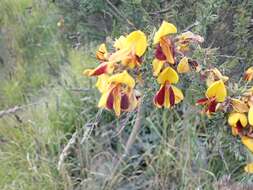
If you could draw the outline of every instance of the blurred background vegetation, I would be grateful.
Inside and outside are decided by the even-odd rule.
[[[197,114],[198,110],[193,105],[196,98],[201,96],[199,84],[195,82],[184,83],[186,100],[173,111],[155,109],[152,104],[153,90],[145,96],[144,107],[144,114],[141,131],[129,157],[112,180],[110,176],[115,162],[124,149],[124,145],[135,120],[135,113],[125,114],[119,119],[115,119],[113,115],[105,111],[101,112],[95,107],[100,94],[93,89],[94,81],[82,76],[82,71],[97,64],[94,55],[98,44],[102,42],[110,42],[121,35],[136,29],[140,29],[152,35],[163,19],[174,23],[180,31],[190,28],[195,32],[204,36],[205,42],[202,49],[193,53],[201,64],[218,67],[236,82],[247,67],[253,64],[253,0],[205,0],[199,1],[173,0],[51,0],[0,0],[0,111],[18,107],[19,111],[0,117],[0,189],[6,190],[61,189],[89,189],[93,190],[105,188],[110,189],[214,189],[213,185],[228,175],[232,181],[245,183],[251,182],[253,178],[243,172],[243,166],[250,155],[231,134],[222,115],[217,115],[211,120]],[[57,171],[58,160],[63,148],[73,136],[76,133],[78,137],[65,161],[64,169]],[[192,82],[196,76],[189,76],[185,78]],[[150,71],[150,64],[146,63],[145,69]],[[152,77],[146,81],[153,81]]]

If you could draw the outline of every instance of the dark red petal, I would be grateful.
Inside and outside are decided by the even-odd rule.
[[[138,63],[142,63],[143,62],[143,58],[136,55],[135,56]]]
[[[240,121],[239,120],[236,124],[236,128],[238,132],[238,133],[242,133],[243,129],[243,127]]]
[[[165,86],[162,86],[162,87],[156,94],[154,98],[155,105],[156,104],[157,104],[161,106],[163,106],[165,97]]]
[[[208,109],[210,113],[214,113],[216,110],[217,102],[214,100],[210,102],[208,106]]]
[[[173,90],[171,86],[169,86],[169,96],[170,102],[170,106],[174,106],[175,104],[175,95]]]
[[[129,108],[130,104],[129,98],[127,94],[123,94],[121,97],[121,109],[123,110],[127,110]]]
[[[89,75],[92,76],[97,76],[103,74],[107,72],[107,65],[108,67],[107,63],[104,63],[100,65]]]
[[[108,96],[106,104],[106,107],[111,110],[113,109],[113,104],[114,100],[113,93],[114,89],[112,89]]]
[[[204,105],[208,102],[208,98],[203,98],[198,100],[197,100],[196,104],[200,105]]]
[[[155,55],[156,59],[161,60],[166,60],[166,56],[164,54],[160,45],[158,44],[156,48]]]

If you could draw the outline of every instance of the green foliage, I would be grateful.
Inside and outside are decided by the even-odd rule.
[[[128,157],[119,170],[115,178],[110,179],[115,161],[124,150],[124,146],[136,119],[135,113],[123,114],[118,120],[108,111],[99,112],[96,106],[99,97],[97,91],[90,89],[96,82],[82,76],[82,70],[97,65],[94,58],[95,44],[113,39],[136,28],[152,35],[155,27],[159,26],[162,20],[173,22],[181,31],[195,23],[190,30],[204,36],[205,42],[202,49],[197,49],[193,55],[204,67],[217,66],[236,80],[240,73],[253,62],[252,1],[237,1],[215,0],[192,1],[178,0],[173,1],[133,0],[72,0],[41,1],[25,0],[1,0],[0,5],[0,54],[3,65],[0,61],[0,109],[6,109],[16,105],[28,104],[23,111],[0,119],[0,189],[101,189],[102,185],[109,189],[213,189],[213,184],[225,175],[231,175],[233,180],[241,182],[251,181],[252,177],[243,173],[246,152],[230,134],[222,115],[217,115],[211,120],[197,113],[201,111],[193,107],[195,100],[203,95],[202,83],[196,82],[196,76],[185,75],[183,79],[191,82],[183,84],[185,99],[183,104],[173,111],[155,109],[152,104],[153,93],[158,87],[152,76],[151,65],[147,62],[142,69],[147,73],[145,80],[147,84],[144,105],[144,113],[141,132]],[[65,161],[65,173],[59,173],[56,168],[60,153],[75,131],[79,134],[78,138]],[[88,131],[90,126],[94,127],[93,132],[84,139],[84,134]],[[62,16],[64,24],[62,29],[56,25]],[[150,60],[153,55],[146,55],[146,60]],[[79,47],[74,49],[70,46]]]

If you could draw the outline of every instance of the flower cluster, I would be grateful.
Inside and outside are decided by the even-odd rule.
[[[131,71],[141,66],[142,62],[142,58],[147,48],[147,40],[146,35],[142,32],[138,30],[131,33],[116,40],[114,44],[114,50],[111,54],[108,51],[105,44],[101,44],[96,54],[96,58],[101,63],[96,68],[92,69],[88,69],[84,71],[85,75],[98,77],[97,81],[96,86],[101,93],[102,94],[99,102],[98,107],[103,108],[110,110],[114,110],[117,117],[124,111],[131,111],[135,109],[138,103],[138,94],[135,89],[136,84],[135,79],[128,73]]]
[[[203,98],[197,100],[196,104],[203,106],[203,113],[210,117],[216,112],[221,111],[228,114],[228,124],[231,126],[232,134],[241,138],[242,142],[247,148],[253,152],[253,87],[248,90],[238,97],[234,98],[228,95],[227,85],[229,78],[221,73],[217,68],[202,69],[196,60],[191,58],[191,48],[201,43],[205,40],[200,36],[188,31],[182,33],[177,36],[177,29],[173,24],[163,21],[153,38],[154,57],[152,63],[153,75],[160,86],[153,99],[154,105],[160,108],[172,108],[184,99],[183,92],[175,86],[179,81],[179,75],[193,71],[197,72],[206,79],[207,89]],[[112,51],[109,51],[104,43],[100,45],[96,54],[99,65],[93,69],[85,69],[84,75],[98,77],[96,85],[101,94],[98,107],[114,111],[116,116],[120,116],[121,112],[129,112],[134,110],[138,105],[141,94],[137,89],[138,83],[142,80],[138,80],[142,74],[140,68],[145,62],[144,55],[148,46],[148,41],[146,36],[141,30],[136,30],[125,36],[121,36],[114,42]],[[245,73],[243,79],[248,82],[253,81],[253,67],[250,67]],[[253,162],[245,167],[246,172],[253,173]]]
[[[218,111],[222,111],[228,114],[228,123],[231,128],[232,134],[240,137],[243,144],[253,153],[253,86],[237,98],[229,97],[227,94],[227,89],[225,83],[230,79],[226,76],[223,76],[217,68],[212,69],[204,71],[207,73],[207,84],[208,88],[205,94],[206,97],[197,101],[197,105],[204,105],[205,107],[203,112],[210,116],[214,113]],[[251,67],[244,73],[244,81],[252,81],[253,77],[253,67]],[[245,170],[246,172],[253,173],[253,163],[249,163],[251,164],[246,165]]]
[[[154,36],[153,43],[155,47],[155,57],[152,63],[153,67],[153,76],[157,77],[157,81],[160,85],[160,89],[158,91],[155,95],[154,99],[154,103],[157,107],[162,108],[160,107],[170,108],[182,101],[184,97],[183,92],[172,84],[178,84],[179,78],[178,73],[187,73],[192,69],[197,71],[199,70],[199,66],[196,61],[189,59],[187,56],[190,50],[190,43],[201,43],[205,40],[200,36],[196,35],[189,31],[177,36],[172,35],[177,33],[177,28],[173,24],[163,21],[163,22],[159,29]],[[178,72],[177,74],[176,69]]]

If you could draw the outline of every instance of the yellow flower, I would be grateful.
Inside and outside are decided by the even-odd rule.
[[[174,56],[175,52],[174,44],[172,40],[168,37],[166,37],[170,34],[176,33],[177,31],[176,27],[172,24],[165,21],[164,20],[158,31],[155,33],[153,41],[155,42],[152,42],[156,45],[155,58],[161,61],[166,61],[170,63],[170,64],[174,64],[175,62]]]
[[[232,98],[231,101],[232,106],[235,111],[240,113],[244,113],[249,111],[249,109],[248,105],[244,102],[238,99],[236,99]]]
[[[153,100],[155,105],[159,108],[163,107],[168,108],[170,108],[182,101],[184,98],[184,96],[181,90],[172,85],[178,83],[179,79],[178,75],[175,70],[170,67],[167,67],[160,73],[157,79],[158,83],[161,85]]]
[[[116,40],[114,43],[114,46],[115,48],[121,50],[119,49],[123,49],[126,45],[126,37],[125,36],[121,36],[117,39]]]
[[[177,67],[177,68],[178,73],[186,73],[190,71],[190,66],[188,60],[188,58],[187,57],[183,57],[180,61]]]
[[[136,108],[138,102],[134,92],[135,81],[134,80],[126,71],[123,72],[118,74],[113,75],[107,79],[108,84],[106,88],[105,89],[101,89],[102,95],[99,101],[98,107],[103,108],[105,108],[109,110],[114,110],[116,116],[120,116],[121,112],[124,111],[131,111]],[[101,84],[97,85],[101,88],[100,86]]]
[[[204,112],[208,115],[212,114],[212,113],[216,112],[218,103],[224,102],[227,96],[227,91],[225,86],[222,80],[221,80],[214,82],[207,90],[205,96],[206,94],[206,98],[199,99],[197,102],[197,105],[204,105],[205,107]]]
[[[155,58],[152,63],[153,69],[153,74],[154,76],[158,76],[161,70],[162,70],[162,66],[163,67],[165,62],[163,61],[161,61]]]
[[[252,126],[253,126],[253,106],[251,106],[249,110],[248,115],[249,124]]]
[[[251,163],[247,164],[244,168],[245,172],[249,173],[253,173],[253,163]]]
[[[108,88],[109,82],[108,83],[109,76],[107,74],[103,74],[99,76],[98,75],[97,83],[96,81],[96,86],[101,93],[105,92]]]
[[[111,74],[113,71],[115,66],[113,62],[104,62],[102,63],[97,67],[94,69],[88,69],[84,70],[83,75],[92,76],[98,76],[104,74]]]
[[[132,49],[132,50],[136,55],[140,57],[145,53],[147,46],[147,39],[146,35],[141,31],[139,30],[137,31],[131,32],[126,38],[126,46]]]
[[[248,81],[252,81],[253,77],[253,66],[249,68],[248,68],[245,73],[244,76],[244,80]]]
[[[237,127],[239,125],[243,127],[246,127],[248,123],[247,118],[247,116],[243,113],[238,113],[234,112],[236,113],[231,113],[229,116],[228,121],[229,125],[233,127]]]
[[[165,84],[166,80],[167,81],[172,84],[174,84],[178,83],[179,79],[177,72],[172,68],[170,67],[168,67],[164,69],[159,75],[157,79],[158,83],[161,84]]]
[[[138,30],[139,31],[134,31],[125,37],[121,36],[118,40],[117,39],[114,45],[118,51],[109,56],[109,61],[112,62],[119,62],[121,61],[123,65],[130,67],[132,69],[137,66],[140,66],[142,60],[141,58],[145,52],[147,48],[147,38],[145,34],[142,31]]]
[[[204,42],[204,38],[199,35],[197,35],[189,31],[182,33],[181,35],[177,37],[178,41],[177,43],[178,47],[178,50],[182,52],[190,51],[189,50],[189,46],[191,42],[199,43],[203,43]]]
[[[153,45],[154,44],[160,43],[159,42],[162,37],[168,36],[166,35],[177,33],[177,28],[172,24],[165,21],[163,21],[158,31],[155,33],[153,41]]]
[[[225,100],[227,96],[227,91],[225,86],[222,80],[218,80],[220,81],[217,81],[210,85],[211,86],[207,89],[206,93],[206,97],[209,98],[216,98],[214,99],[218,102],[222,102],[225,101]]]
[[[216,68],[212,68],[214,69],[207,70],[208,75],[207,78],[206,82],[207,86],[209,86],[214,82],[218,80],[223,80],[221,81],[225,82],[230,79],[229,78],[229,77],[222,75],[220,71]]]
[[[103,62],[108,60],[107,55],[108,57],[108,54],[107,49],[105,44],[104,43],[100,45],[97,52],[96,53],[96,57],[99,61]]]
[[[253,152],[253,139],[245,136],[241,136],[243,137],[241,139],[243,144],[252,152]]]
[[[161,84],[160,88],[154,97],[154,99],[153,100],[155,105],[159,108],[163,107],[164,106],[166,108],[170,108],[174,106],[176,104],[180,103],[184,98],[184,96],[181,90],[172,85],[167,81],[163,84]]]

